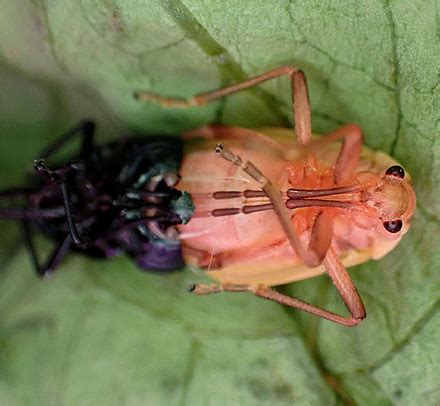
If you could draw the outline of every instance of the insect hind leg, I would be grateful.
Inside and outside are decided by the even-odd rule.
[[[207,285],[201,284],[195,284],[188,287],[188,292],[198,295],[205,295],[224,292],[248,292],[252,293],[256,296],[268,300],[273,301],[286,306],[304,311],[311,314],[331,321],[347,327],[353,327],[360,323],[366,316],[362,303],[360,299],[354,299],[355,304],[346,301],[344,295],[341,291],[342,287],[335,283],[338,290],[341,294],[350,313],[349,317],[344,317],[330,311],[305,302],[296,298],[285,295],[268,286],[260,285],[244,285],[224,284],[220,285],[212,284]]]

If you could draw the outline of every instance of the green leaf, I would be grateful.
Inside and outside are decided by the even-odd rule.
[[[208,123],[217,122],[252,127],[276,125],[288,126],[291,119],[288,83],[283,78],[204,107],[182,110],[135,102],[132,93],[143,88],[164,95],[187,96],[235,82],[283,64],[296,64],[306,72],[310,89],[314,132],[321,133],[351,121],[361,125],[367,146],[386,151],[403,163],[413,179],[419,202],[411,230],[398,247],[384,259],[353,268],[351,273],[366,306],[369,317],[358,327],[351,330],[241,293],[199,297],[186,294],[185,287],[204,278],[188,270],[164,276],[140,272],[126,259],[103,262],[70,255],[54,278],[44,282],[36,280],[14,224],[2,222],[0,254],[4,264],[0,276],[0,405],[49,404],[330,404],[343,403],[374,404],[438,404],[440,400],[439,302],[440,292],[440,253],[438,246],[440,231],[440,49],[439,6],[436,0],[356,1],[324,1],[140,0],[22,1],[2,0],[0,18],[0,86],[3,94],[0,109],[0,180],[3,187],[20,183],[33,158],[45,144],[82,117],[92,117],[99,123],[99,141],[131,131],[176,133]],[[343,307],[331,283],[323,277],[286,286],[284,291],[342,313]]]

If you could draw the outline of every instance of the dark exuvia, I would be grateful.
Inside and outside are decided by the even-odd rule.
[[[83,121],[63,135],[41,153],[34,165],[38,178],[34,179],[34,185],[0,191],[1,201],[19,196],[25,200],[23,207],[0,207],[0,218],[20,220],[23,226],[26,244],[30,252],[37,273],[42,276],[52,273],[70,249],[94,257],[107,258],[126,253],[132,257],[139,267],[146,270],[165,271],[177,269],[183,266],[180,244],[175,226],[188,221],[191,216],[193,208],[189,195],[174,188],[178,180],[178,173],[182,156],[182,142],[178,138],[165,136],[125,138],[102,146],[94,146],[93,139],[95,124],[90,121]],[[46,161],[74,137],[81,135],[80,152],[69,161],[53,166]],[[41,264],[34,246],[32,236],[32,228],[37,228],[56,242],[53,251]]]

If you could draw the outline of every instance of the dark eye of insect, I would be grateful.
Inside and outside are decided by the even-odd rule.
[[[400,231],[402,227],[403,224],[401,220],[400,219],[398,220],[387,221],[383,222],[384,227],[388,232],[392,233],[396,233]]]
[[[387,170],[385,173],[386,176],[391,176],[403,179],[405,175],[404,169],[400,166],[398,165],[394,165],[387,169]]]

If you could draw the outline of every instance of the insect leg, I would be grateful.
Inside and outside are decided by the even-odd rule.
[[[0,219],[29,220],[34,219],[36,220],[41,219],[58,218],[63,217],[64,213],[63,207],[46,208],[10,207],[0,207]],[[0,191],[0,200],[4,199],[7,200],[18,198],[26,198],[36,191],[32,188],[20,187],[6,189]]]
[[[190,286],[188,290],[198,295],[205,295],[213,293],[228,292],[240,292],[247,291],[251,292],[257,296],[269,300],[294,308],[298,309],[348,327],[356,326],[367,316],[361,299],[349,275],[341,263],[332,249],[330,248],[324,262],[325,268],[341,296],[351,316],[345,317],[295,298],[283,294],[268,286],[260,285],[256,286],[242,285],[231,285],[227,284],[221,285],[205,285],[199,284]]]
[[[309,103],[306,79],[304,73],[294,66],[282,66],[257,76],[248,79],[242,82],[209,92],[197,94],[189,98],[179,98],[165,97],[145,91],[140,91],[135,93],[135,97],[141,101],[150,101],[155,102],[167,107],[190,107],[203,105],[218,99],[255,86],[266,81],[285,75],[289,77],[291,85],[293,104],[292,103],[295,125],[295,130],[300,144],[307,145],[311,140],[310,108]]]
[[[327,310],[311,305],[307,303],[280,293],[270,287],[264,286],[259,286],[256,288],[249,288],[257,296],[299,309],[349,327],[355,326],[363,320],[366,316],[365,308],[353,282],[350,276],[332,248],[329,248],[326,256],[324,262],[325,269],[342,298],[346,307],[350,313],[350,317],[343,317]]]
[[[65,180],[60,177],[56,171],[50,171],[45,165],[43,160],[38,160],[34,162],[34,167],[37,172],[38,173],[46,178],[55,182],[58,184],[63,197],[63,201],[65,214],[67,220],[70,233],[74,244],[80,247],[85,247],[86,243],[79,235],[73,216],[72,211],[72,204],[70,194]]]
[[[61,261],[68,252],[71,245],[72,241],[70,234],[68,235],[61,241],[56,245],[51,254],[43,265],[40,264],[32,238],[32,233],[28,222],[24,220],[21,222],[23,231],[23,234],[26,246],[31,256],[35,271],[39,276],[44,277],[49,276],[57,267]]]
[[[341,296],[352,317],[357,320],[360,321],[366,317],[366,312],[363,303],[351,278],[344,266],[341,262],[333,249],[334,248],[329,248],[324,263],[325,269]]]
[[[84,120],[79,123],[70,129],[59,137],[51,144],[39,153],[39,159],[47,159],[62,148],[66,143],[78,135],[82,136],[80,156],[88,156],[93,147],[93,137],[95,129],[95,125],[93,121],[88,120]]]
[[[4,199],[4,198],[8,199],[18,197],[25,197],[30,196],[28,195],[35,191],[34,190],[33,188],[21,187],[13,187],[15,188],[5,189],[0,191],[0,199]]]
[[[250,176],[259,183],[271,202],[274,210],[283,229],[292,247],[305,264],[311,267],[315,267],[321,264],[326,252],[316,251],[314,250],[319,247],[318,244],[313,245],[313,238],[308,248],[304,246],[297,235],[292,225],[290,212],[286,207],[282,197],[281,191],[267,178],[260,171],[254,164],[248,161],[243,163],[241,159],[231,151],[225,148],[221,145],[218,145],[215,151],[217,155],[237,166],[239,166]],[[323,221],[328,224],[327,218],[323,216]],[[321,225],[318,229],[321,230]],[[321,224],[317,221],[315,223]]]
[[[193,284],[188,287],[188,292],[193,293],[197,295],[205,295],[214,293],[229,292],[242,292],[251,291],[251,287],[247,285],[242,285],[224,284],[220,285],[212,284],[207,285],[205,284]]]
[[[10,202],[12,199],[28,197],[34,190],[32,188],[18,187],[13,187],[15,188],[5,189],[0,191],[0,201],[3,200]],[[16,214],[21,214],[22,210],[14,208],[0,208],[0,219],[7,219],[12,217]]]
[[[360,158],[363,140],[361,131],[359,127],[353,124],[347,124],[331,132],[317,140],[313,140],[312,147],[315,145],[320,145],[343,138],[343,144],[336,163],[334,178],[336,184],[340,184],[348,180],[356,169]]]

